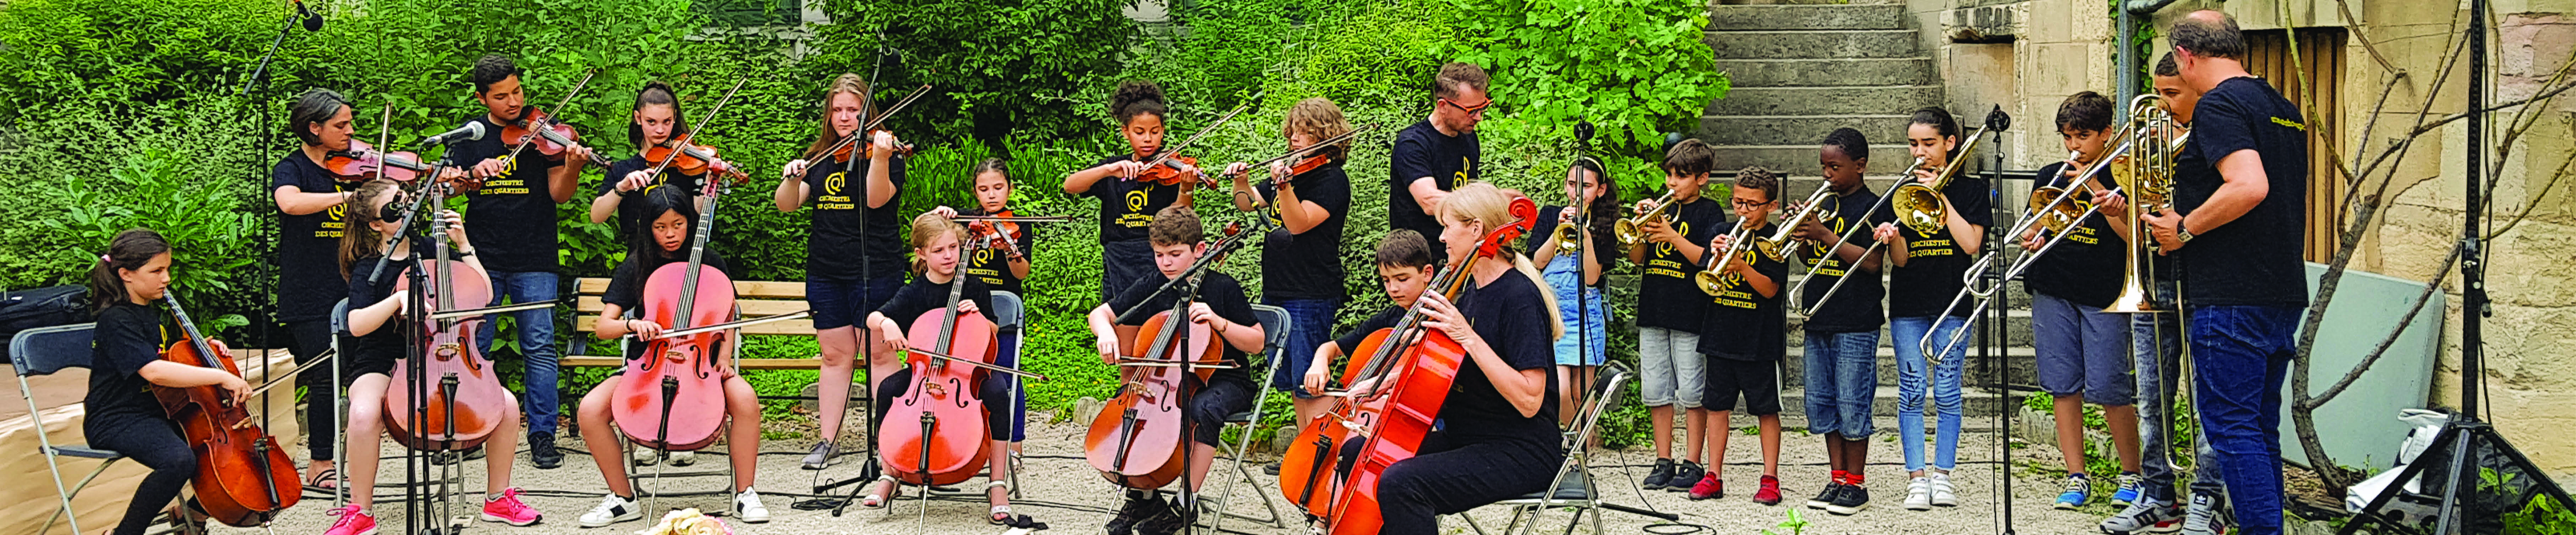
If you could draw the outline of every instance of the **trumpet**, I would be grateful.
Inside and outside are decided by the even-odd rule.
[[[1936,172],[1936,184],[1928,187],[1910,180],[1890,190],[1889,194],[1881,197],[1878,202],[1893,206],[1901,223],[1925,235],[1933,234],[1946,220],[1946,210],[1941,207],[1940,190],[1962,169],[1987,133],[2000,130],[2010,120],[1998,110],[1987,115],[1985,127],[1967,138],[1960,146],[1960,152]],[[1799,314],[1811,314],[1820,309],[1835,296],[1851,276],[1846,271],[1812,306],[1798,307]],[[1826,265],[1818,261],[1792,291],[1802,296],[1807,286]],[[1927,158],[1917,157],[1908,168],[1908,177],[1913,170],[1925,169],[1928,164]],[[1827,251],[1837,250],[1851,239],[1852,233],[1847,230]],[[1860,256],[1864,258],[1877,252],[1885,243],[1874,241]],[[1881,204],[1873,204],[1868,213],[1875,213]]]
[[[1645,241],[1642,227],[1649,222],[1665,220],[1664,212],[1673,205],[1672,198],[1678,192],[1668,191],[1668,193],[1655,201],[1652,208],[1633,217],[1620,219],[1614,223],[1614,233],[1622,247],[1633,247]]]
[[[1721,253],[1705,257],[1701,270],[1693,276],[1694,285],[1710,296],[1718,296],[1726,285],[1720,269],[1729,264],[1733,258],[1747,254],[1759,247],[1765,255],[1777,256],[1781,243],[1755,234],[1755,227],[1739,224],[1737,229],[1728,234],[1728,246]]]
[[[1588,219],[1589,203],[1577,209],[1581,210],[1573,222],[1561,222],[1552,233],[1550,238],[1559,252],[1577,250],[1581,247],[1582,229],[1579,223]]]

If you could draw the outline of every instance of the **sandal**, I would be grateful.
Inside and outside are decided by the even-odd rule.
[[[990,506],[990,511],[988,515],[988,522],[992,525],[1013,525],[1018,516],[1013,514],[1012,509],[1008,504]],[[1006,481],[993,481],[988,484],[986,491],[988,496],[992,489],[997,488],[1003,489],[1006,497],[1011,485]]]
[[[871,492],[860,497],[859,504],[862,508],[875,509],[884,507],[890,499],[900,497],[900,486],[898,485],[887,496]],[[876,483],[899,483],[899,481],[889,476],[880,476]]]
[[[318,472],[307,478],[303,485],[306,489],[328,493],[337,490],[339,472],[334,468]]]

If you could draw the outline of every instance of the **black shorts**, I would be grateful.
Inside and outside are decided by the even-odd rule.
[[[1733,411],[1740,395],[1749,414],[1760,416],[1780,414],[1780,387],[1777,361],[1747,361],[1709,355],[1707,359],[1707,379],[1701,407],[1710,411]]]

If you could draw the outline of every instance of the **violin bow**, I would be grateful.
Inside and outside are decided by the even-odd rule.
[[[700,117],[698,121],[691,123],[691,131],[665,142],[674,146],[672,152],[654,166],[648,174],[648,179],[655,178],[671,163],[680,157],[683,151],[680,147],[685,147],[705,125],[722,111],[749,78],[745,76],[738,79],[713,108]],[[713,188],[718,181],[710,180],[707,185]]]
[[[1184,149],[1216,130],[1237,115],[1247,110],[1259,101],[1264,92],[1257,92],[1235,108],[1229,111],[1182,142],[1162,150],[1157,157],[1146,164],[1143,168],[1148,169],[1162,164]]]
[[[1327,147],[1348,142],[1359,134],[1375,129],[1378,125],[1377,122],[1363,125],[1343,134],[1322,140],[1303,149],[1294,150],[1276,157],[1249,165],[1243,173],[1248,173],[1256,169],[1265,169],[1272,164],[1313,154]]]
[[[587,83],[598,73],[597,69],[592,69],[587,71],[585,75],[567,95],[561,99],[555,107],[559,112],[586,88]],[[514,160],[520,152],[535,141],[540,136],[532,135],[527,139],[522,140],[508,152],[506,157]],[[535,122],[523,112],[519,122],[532,130],[539,125],[529,124]]]

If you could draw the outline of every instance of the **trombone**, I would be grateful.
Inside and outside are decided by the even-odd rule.
[[[1655,201],[1652,208],[1633,217],[1617,220],[1614,224],[1614,233],[1622,247],[1633,247],[1645,241],[1642,227],[1649,222],[1665,220],[1664,212],[1673,205],[1672,198],[1678,191],[1668,191],[1668,193]]]
[[[2006,119],[1999,111],[1988,115],[1986,127],[1971,135],[1959,145],[1959,152],[1935,173],[1935,186],[1925,186],[1909,178],[1880,198],[1866,213],[1876,213],[1879,206],[1893,204],[1901,224],[1916,228],[1918,234],[1932,234],[1925,228],[1941,225],[1946,219],[1946,210],[1940,207],[1939,188],[1944,187],[1962,170],[1980,145],[1979,141],[1988,133],[1999,130]],[[1798,307],[1797,312],[1802,315],[1809,315],[1820,309],[1833,298],[1852,276],[1847,270],[1812,306]],[[1817,261],[1792,291],[1800,296],[1826,264]],[[1826,251],[1835,251],[1850,240],[1855,229],[1847,229]],[[1924,169],[1929,161],[1919,156],[1907,169],[1906,176],[1911,177],[1912,171]],[[1884,242],[1874,241],[1860,256],[1865,258],[1884,247]],[[1928,225],[1917,225],[1916,221],[1928,221]],[[1906,200],[1897,200],[1902,196],[1910,198]]]

